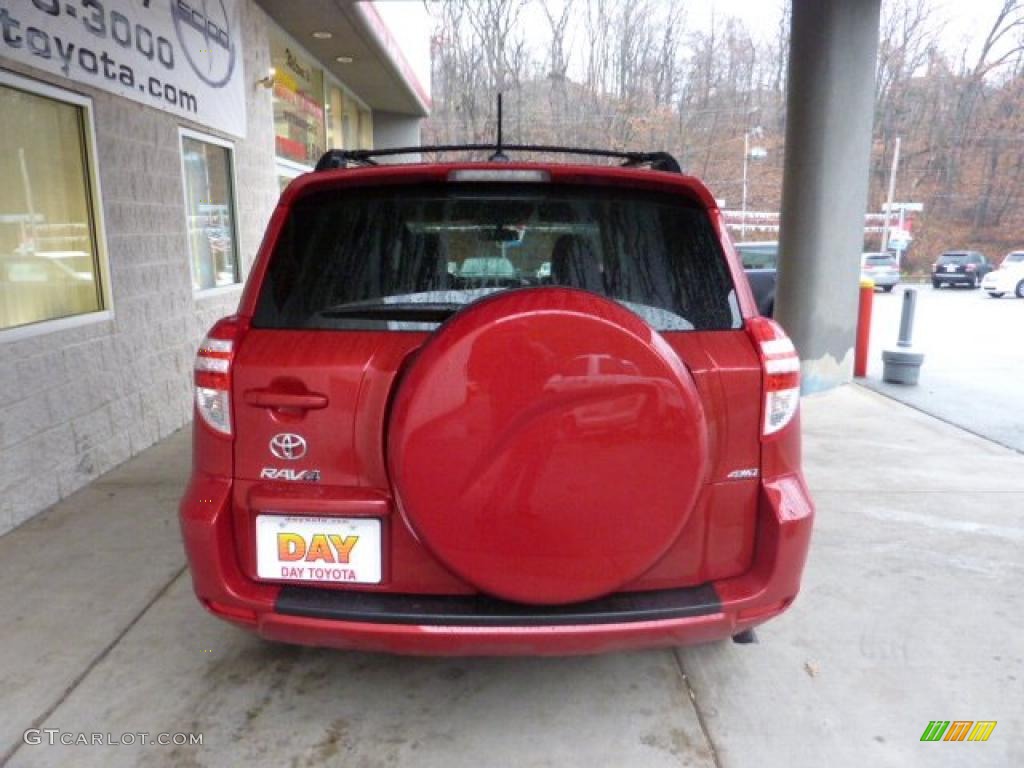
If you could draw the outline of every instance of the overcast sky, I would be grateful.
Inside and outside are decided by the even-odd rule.
[[[985,37],[1003,0],[929,0],[933,7],[937,26],[941,31],[942,44],[949,54],[959,53],[966,43],[974,51]],[[659,0],[667,4],[671,2],[681,3],[686,8],[686,26],[689,31],[706,30],[710,28],[713,13],[718,18],[733,16],[742,19],[755,39],[762,39],[774,33],[784,0]],[[547,23],[538,0],[527,9],[525,20],[527,29],[536,29],[541,36],[547,33]],[[377,0],[378,5],[400,5],[410,2],[416,3],[423,0]],[[586,0],[575,0],[577,18],[582,19]],[[395,7],[390,17],[400,24],[401,15]],[[547,0],[555,7],[565,0]],[[578,41],[573,50],[578,55]]]

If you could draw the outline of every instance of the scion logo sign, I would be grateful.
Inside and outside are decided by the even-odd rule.
[[[211,87],[220,88],[230,80],[235,64],[235,48],[232,36],[231,20],[222,0],[173,0],[172,13],[179,42],[188,61],[197,76]]]
[[[246,136],[245,91],[237,0],[0,0],[0,54],[41,70],[112,93],[237,136]]]

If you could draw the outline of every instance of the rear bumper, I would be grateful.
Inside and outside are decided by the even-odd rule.
[[[624,649],[692,644],[725,638],[768,620],[785,610],[797,595],[809,545],[814,509],[802,477],[792,475],[762,483],[756,547],[752,566],[744,575],[687,589],[620,595],[560,608],[509,605],[485,598],[419,597],[366,592],[346,593],[323,589],[262,584],[245,577],[238,567],[230,518],[230,482],[213,478],[194,477],[181,504],[182,531],[197,596],[212,613],[272,640],[309,645],[410,654],[447,655],[560,655],[600,653]]]
[[[1011,293],[1015,291],[1018,283],[1024,278],[1024,271],[1014,274],[1002,274],[999,271],[992,273],[983,280],[982,288],[990,292]]]
[[[871,279],[876,287],[891,287],[897,285],[900,281],[900,274],[875,274],[867,273],[862,275],[862,279]]]
[[[977,278],[976,273],[933,273],[932,278],[933,282],[938,282],[962,284],[972,284]]]

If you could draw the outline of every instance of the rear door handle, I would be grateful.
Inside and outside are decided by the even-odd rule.
[[[244,392],[244,401],[249,405],[265,408],[277,409],[316,410],[325,408],[328,404],[328,396],[318,393],[295,393],[285,392],[269,389],[251,389]]]

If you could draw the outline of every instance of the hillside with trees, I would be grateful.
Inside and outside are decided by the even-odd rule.
[[[670,151],[688,171],[702,178],[727,208],[740,207],[745,136],[752,137],[761,151],[748,165],[748,210],[777,211],[780,204],[784,146],[789,19],[786,5],[769,8],[755,35],[741,19],[718,15],[700,29],[689,27],[684,4],[653,0],[444,0],[430,4],[437,24],[432,41],[434,113],[424,126],[424,144],[494,140],[495,93],[504,92],[506,141]],[[883,0],[877,72],[869,211],[881,211],[897,136],[901,145],[895,199],[923,203],[924,211],[913,218],[914,241],[905,264],[922,271],[943,248],[976,248],[996,259],[1011,248],[1024,248],[1024,0],[1005,0],[986,24],[987,35],[958,51],[942,45],[944,20],[926,0]],[[878,235],[867,235],[865,249],[878,249]],[[774,234],[749,235],[749,239],[774,239]]]

